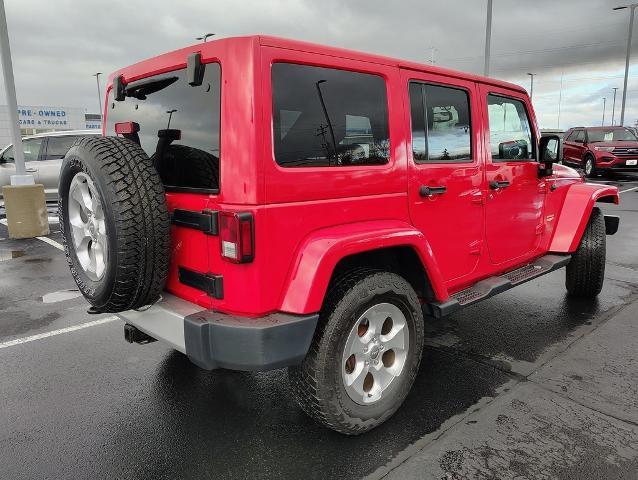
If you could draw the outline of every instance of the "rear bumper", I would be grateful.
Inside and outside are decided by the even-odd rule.
[[[132,325],[155,339],[162,340],[177,350],[187,355],[192,362],[204,369],[226,368],[235,370],[256,371],[266,370],[298,364],[303,360],[310,346],[318,319],[318,314],[306,315],[294,315],[278,313],[258,318],[240,317],[207,310],[165,292],[162,300],[144,311],[128,311],[117,314],[126,323]]]

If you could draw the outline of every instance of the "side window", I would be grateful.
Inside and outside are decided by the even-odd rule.
[[[275,63],[272,68],[273,110],[273,130],[274,150],[276,162],[283,167],[332,167],[358,165],[378,165],[387,163],[389,159],[389,137],[386,89],[385,81],[381,76],[327,68],[283,63]]]
[[[2,163],[13,163],[15,162],[14,155],[14,148],[15,147],[11,146],[2,154]]]
[[[434,163],[471,161],[471,144],[469,98],[467,92],[457,88],[411,82],[409,87],[412,124],[412,142],[413,156],[415,163],[436,162]]]
[[[42,138],[36,138],[32,139],[23,140],[24,161],[37,161],[39,156],[41,146],[44,139]]]
[[[491,154],[493,160],[528,160],[534,158],[534,145],[532,141],[532,132],[529,119],[523,102],[518,100],[490,94],[487,99],[488,109]]]
[[[564,139],[564,141],[573,141],[574,133],[576,131],[569,131],[565,134]]]
[[[579,143],[584,143],[585,139],[585,135],[584,130],[578,130],[574,136],[573,140],[572,141]]]
[[[59,137],[49,137],[47,145],[46,154],[43,158],[47,160],[54,159],[60,159],[64,157],[74,142],[78,137],[74,136],[61,136]]]

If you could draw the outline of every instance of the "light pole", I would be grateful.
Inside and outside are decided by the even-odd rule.
[[[536,74],[527,72],[529,73],[526,74],[530,76],[530,100],[534,99],[533,98],[533,91],[534,77]]]
[[[429,63],[433,65],[436,63],[435,60],[435,51],[439,50],[438,49],[434,47],[429,47],[430,49],[430,58]]]
[[[612,116],[611,125],[614,126],[615,118],[615,107],[616,95],[618,87],[614,87],[612,88],[613,92],[613,99],[612,112]]]
[[[103,118],[102,107],[101,95],[100,88],[99,77],[102,73],[103,72],[98,72],[92,75],[96,77],[98,100],[100,116],[100,117],[101,122]]]
[[[622,101],[621,110],[621,118],[620,123],[621,127],[624,123],[625,113],[628,74],[630,55],[633,26],[635,9],[638,5],[638,4],[632,4],[628,5],[616,7],[612,10],[620,10],[628,8],[630,9],[630,16],[628,33],[627,46],[625,67],[624,80]]]
[[[484,75],[489,77],[490,51],[491,36],[492,18],[492,0],[487,0],[487,10],[486,33],[485,45],[484,64]]]
[[[196,40],[202,40],[204,44],[210,36],[211,37],[215,35],[214,33],[207,33],[200,37],[196,37]]]
[[[605,117],[606,101],[606,97],[603,97],[603,108],[602,119],[601,126],[604,126]]]

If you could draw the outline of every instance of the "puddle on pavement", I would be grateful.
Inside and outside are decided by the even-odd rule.
[[[53,292],[46,294],[42,297],[42,303],[54,303],[72,299],[79,297],[82,295],[77,289],[71,289],[67,290],[64,290]]]
[[[10,260],[11,259],[20,257],[25,255],[25,252],[20,250],[10,250],[0,249],[0,261]]]

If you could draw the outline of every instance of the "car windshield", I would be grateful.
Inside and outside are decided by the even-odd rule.
[[[589,130],[587,131],[589,143],[600,142],[627,141],[636,141],[637,139],[635,135],[629,130],[624,128],[618,128],[614,129],[603,129]]]

